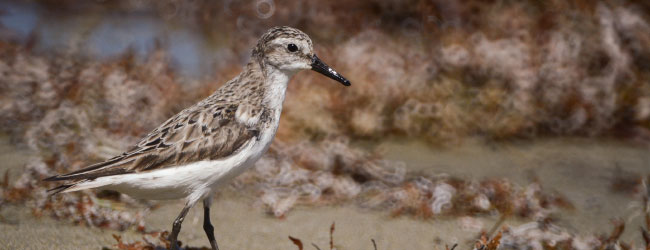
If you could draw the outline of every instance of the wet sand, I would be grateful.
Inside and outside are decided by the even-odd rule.
[[[363,211],[353,206],[327,207],[301,207],[292,211],[282,220],[265,215],[262,209],[252,206],[252,200],[228,191],[216,200],[211,213],[217,239],[221,249],[298,249],[288,240],[289,235],[302,240],[307,249],[312,249],[312,242],[322,249],[329,249],[329,228],[332,222],[336,222],[334,241],[338,250],[353,249],[372,249],[371,238],[375,240],[380,249],[430,249],[434,246],[454,245],[457,241],[469,246],[469,241],[478,234],[462,230],[458,220],[449,218],[425,221],[404,217],[392,218],[385,213]],[[133,231],[123,232],[78,226],[66,221],[60,221],[45,217],[35,218],[24,206],[6,206],[0,212],[0,216],[5,219],[0,224],[0,249],[98,249],[115,246],[116,242],[111,235],[116,234],[122,236],[125,242],[141,239],[141,235]],[[193,247],[210,246],[202,229],[202,210],[199,206],[191,209],[185,221],[178,239]],[[148,230],[170,230],[172,221],[182,208],[182,202],[169,202],[148,214],[145,219]],[[482,218],[485,226],[490,226],[496,221],[492,218]]]
[[[581,233],[609,233],[611,229],[610,219],[618,217],[625,219],[628,224],[622,239],[641,244],[638,229],[641,217],[633,217],[639,210],[638,201],[633,195],[610,192],[611,180],[617,167],[623,171],[645,175],[650,174],[650,151],[647,146],[611,141],[579,139],[551,139],[532,142],[491,145],[471,141],[450,149],[432,148],[417,142],[392,141],[380,144],[386,151],[389,159],[407,160],[410,170],[434,174],[445,173],[465,178],[502,177],[521,184],[527,184],[533,171],[545,187],[554,189],[566,195],[576,206],[576,211],[560,214],[560,224]],[[314,207],[299,207],[289,212],[286,218],[279,219],[266,215],[262,208],[255,206],[255,197],[240,194],[226,188],[215,201],[211,215],[221,249],[298,249],[287,239],[289,235],[301,239],[308,250],[313,242],[323,249],[328,249],[330,223],[336,222],[334,239],[337,249],[372,249],[371,239],[375,239],[379,249],[431,249],[435,246],[460,243],[462,249],[469,248],[471,239],[476,236],[479,229],[463,228],[461,218],[438,218],[426,221],[405,217],[392,218],[387,211],[365,211],[353,205]],[[99,249],[113,246],[116,242],[111,235],[119,234],[127,241],[140,239],[142,235],[133,231],[122,232],[77,226],[67,221],[60,221],[45,217],[36,218],[23,206],[4,205],[0,210],[0,249],[38,249],[56,247],[52,249]],[[179,239],[196,247],[209,245],[202,229],[202,209],[196,206],[189,213],[183,225]],[[182,208],[182,202],[166,202],[145,216],[146,225],[149,230],[169,230],[172,222]],[[2,170],[9,168],[19,170],[29,154],[3,142],[0,146]],[[474,222],[488,230],[496,221],[496,217],[479,217]],[[521,222],[510,220],[504,224],[514,226]]]
[[[387,152],[386,158],[407,161],[409,170],[432,174],[447,174],[465,179],[481,179],[485,177],[504,178],[521,185],[526,185],[534,178],[538,179],[545,189],[558,191],[569,199],[575,207],[575,211],[564,211],[560,216],[560,225],[583,234],[594,233],[611,233],[611,219],[620,218],[625,220],[627,229],[622,236],[623,240],[634,240],[641,244],[638,228],[642,225],[643,218],[639,214],[641,209],[639,196],[628,192],[614,192],[611,187],[616,176],[638,177],[650,175],[650,146],[613,140],[576,138],[560,138],[558,139],[541,139],[534,142],[515,142],[486,144],[478,141],[466,141],[459,147],[445,149],[439,148],[432,148],[421,142],[405,141],[392,141],[377,145]]]
[[[22,168],[25,162],[26,162],[34,155],[24,145],[18,146],[11,143],[7,136],[0,133],[0,174],[4,179],[4,175],[8,169],[9,180],[14,181],[22,172]]]

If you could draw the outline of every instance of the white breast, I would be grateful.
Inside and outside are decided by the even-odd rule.
[[[266,80],[265,93],[264,97],[264,101],[268,108],[276,110],[281,111],[283,102],[285,98],[287,86],[290,76],[285,73],[275,69],[269,69],[269,73]]]

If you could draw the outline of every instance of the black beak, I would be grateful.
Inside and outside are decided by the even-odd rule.
[[[346,86],[350,86],[351,85],[350,81],[345,78],[333,69],[326,64],[324,63],[314,54],[312,58],[312,62],[311,66],[313,70],[341,83]]]

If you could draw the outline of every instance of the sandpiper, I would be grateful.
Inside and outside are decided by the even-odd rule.
[[[289,78],[303,69],[311,69],[350,87],[350,82],[323,62],[314,54],[311,39],[300,30],[289,27],[275,27],[263,34],[252,52],[250,61],[239,75],[228,82],[205,99],[175,115],[145,136],[138,144],[122,154],[71,173],[49,177],[44,181],[69,181],[49,191],[53,194],[93,188],[118,191],[140,199],[185,199],[185,206],[174,221],[169,239],[173,250],[177,248],[177,237],[188,210],[199,201],[203,200],[204,212],[204,222],[203,227],[213,250],[218,248],[209,216],[211,201],[215,189],[251,167],[269,147],[276,133]]]

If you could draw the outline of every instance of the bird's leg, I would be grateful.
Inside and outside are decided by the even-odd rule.
[[[177,217],[173,223],[173,226],[172,231],[168,238],[171,244],[171,249],[174,250],[178,249],[177,241],[177,237],[180,231],[181,225],[186,215],[193,204],[191,204],[188,202],[182,210],[178,217]]]
[[[210,242],[210,243],[212,250],[217,250],[219,249],[214,235],[214,228],[211,223],[210,220],[210,206],[212,201],[212,197],[208,197],[203,200],[204,210],[204,220],[203,227],[206,234]]]

